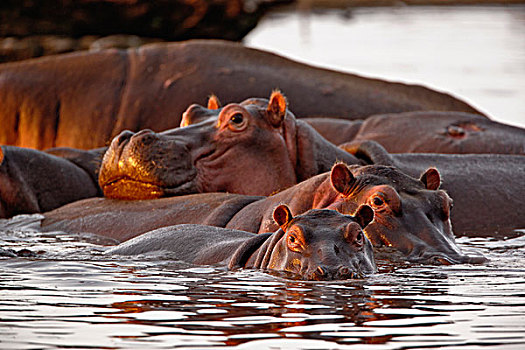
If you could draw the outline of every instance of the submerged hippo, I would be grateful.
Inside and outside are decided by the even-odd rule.
[[[335,209],[345,214],[354,214],[361,204],[373,207],[375,218],[365,229],[365,233],[375,246],[387,245],[394,247],[406,255],[408,260],[416,262],[448,264],[453,263],[482,263],[485,258],[464,255],[455,243],[450,220],[451,200],[445,192],[439,189],[440,177],[436,169],[430,168],[418,179],[410,177],[392,167],[374,165],[368,166],[349,166],[338,162],[331,171],[308,179],[288,189],[268,197],[251,196],[228,193],[208,193],[138,201],[127,201],[96,198],[76,202],[44,214],[45,218],[41,223],[44,231],[58,230],[75,233],[93,233],[120,241],[124,241],[160,227],[181,224],[202,224],[260,233],[277,230],[272,218],[272,211],[275,206],[282,203],[288,205],[294,214],[300,214],[314,208],[326,208]]]
[[[380,143],[390,153],[450,153],[457,154],[476,153],[525,154],[525,129],[496,122],[475,114],[457,112],[421,111],[371,116],[365,120],[353,121],[330,118],[308,118],[302,119],[316,129],[321,135],[331,142],[338,145],[348,142],[372,140]]]
[[[201,225],[180,225],[164,227],[144,234],[108,250],[107,254],[134,255],[157,251],[167,251],[176,259],[200,265],[207,264],[226,265],[229,269],[248,268],[285,272],[306,280],[330,280],[355,278],[374,272],[376,268],[371,244],[361,230],[373,219],[373,211],[367,206],[361,206],[354,216],[343,215],[333,210],[312,210],[294,217],[286,205],[279,205],[273,212],[273,218],[280,229],[273,233],[264,233],[257,235],[249,232]]]
[[[146,128],[158,131],[178,127],[183,110],[192,103],[201,101],[211,93],[219,93],[225,102],[238,101],[254,96],[263,96],[276,87],[286,91],[298,117],[313,116],[343,117],[349,119],[361,119],[374,114],[422,110],[442,110],[478,113],[474,108],[454,97],[421,86],[390,82],[308,66],[267,52],[247,48],[237,43],[212,40],[196,40],[179,43],[158,43],[135,49],[72,53],[0,65],[0,143],[42,149],[63,146],[88,149],[104,146],[114,136],[126,129],[137,131]]]

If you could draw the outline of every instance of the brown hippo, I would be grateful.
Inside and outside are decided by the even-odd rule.
[[[420,111],[370,116],[366,120],[353,121],[330,118],[308,118],[302,119],[312,126],[324,137],[331,142],[338,145],[348,142],[372,140],[380,143],[390,153],[451,153],[455,154],[478,153],[525,154],[525,129],[496,122],[475,114],[459,112],[427,111]]]
[[[269,100],[261,99],[249,99],[239,104],[230,104],[221,109],[215,110],[215,116],[199,123],[158,133],[146,129],[135,134],[128,131],[123,132],[113,140],[104,157],[99,174],[99,183],[106,197],[124,199],[145,199],[201,192],[228,192],[244,194],[267,195],[289,187],[313,176],[328,171],[336,161],[341,160],[349,164],[359,163],[358,159],[322,138],[306,123],[296,119],[288,109],[284,96],[279,92],[273,92]],[[185,114],[184,123],[189,123],[192,109],[199,111],[203,108],[193,104]],[[209,108],[206,113],[213,112]]]
[[[45,57],[26,61],[0,65],[0,143],[42,149],[63,146],[88,149],[104,146],[113,136],[126,129],[137,131],[146,128],[161,131],[179,126],[182,112],[192,103],[199,102],[211,93],[219,93],[225,102],[238,101],[254,96],[262,96],[272,89],[279,88],[288,92],[288,97],[299,117],[314,116],[343,117],[349,119],[360,119],[374,114],[424,110],[442,110],[480,113],[469,105],[449,95],[420,86],[395,83],[308,66],[270,53],[248,48],[236,43],[212,40],[197,40],[178,43],[162,43],[147,45],[137,49],[119,50],[113,49],[96,52],[84,52]]]
[[[40,151],[12,146],[0,146],[0,219],[23,213],[45,212],[74,201],[85,198],[102,195],[94,172],[88,170],[78,164]]]
[[[134,255],[157,251],[169,252],[171,257],[179,260],[201,265],[206,264],[226,265],[229,269],[250,268],[283,272],[302,279],[311,280],[329,280],[354,278],[373,273],[376,268],[371,244],[361,230],[373,219],[373,211],[369,206],[363,206],[356,211],[355,216],[343,215],[333,210],[311,210],[301,215],[293,217],[288,207],[280,204],[273,212],[273,217],[279,228],[275,233],[264,233],[257,235],[249,232],[201,225],[179,225],[164,227],[144,234],[110,249],[106,254]]]
[[[179,224],[202,224],[260,233],[277,230],[272,220],[272,209],[279,204],[287,204],[293,213],[300,214],[314,208],[327,208],[336,209],[344,214],[354,214],[360,205],[369,205],[374,209],[375,218],[364,230],[374,245],[386,245],[395,247],[411,261],[439,263],[482,262],[484,258],[465,256],[455,244],[449,216],[451,201],[445,192],[438,189],[440,181],[439,173],[433,168],[428,169],[419,180],[408,176],[394,168],[385,166],[348,166],[338,162],[331,171],[308,179],[288,189],[268,197],[249,196],[229,193],[208,193],[138,201],[127,201],[96,198],[76,202],[44,214],[42,228],[46,231],[58,230],[74,233],[93,233],[120,241],[124,241],[160,227]]]

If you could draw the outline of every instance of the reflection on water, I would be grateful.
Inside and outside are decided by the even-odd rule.
[[[499,121],[525,127],[525,5],[503,6],[428,7],[424,6],[388,8],[364,8],[347,11],[341,9],[310,12],[291,12],[277,13],[267,17],[245,39],[246,45],[276,52],[303,62],[384,79],[418,83],[459,96]]]
[[[386,260],[378,260],[380,272],[364,280],[325,282],[300,282],[249,270],[230,272],[221,268],[202,266],[198,267],[168,260],[162,255],[144,256],[137,258],[103,256],[104,247],[93,243],[92,238],[56,233],[43,235],[25,222],[37,221],[38,215],[22,217],[15,226],[12,221],[0,220],[0,241],[2,249],[28,249],[36,254],[31,258],[0,258],[0,348],[5,349],[23,349],[69,347],[94,348],[125,348],[214,347],[318,349],[322,348],[363,349],[457,348],[474,349],[478,348],[521,349],[525,343],[525,236],[504,240],[462,238],[459,242],[463,250],[479,250],[491,258],[491,262],[483,266],[458,265],[437,267],[425,265],[392,264]]]

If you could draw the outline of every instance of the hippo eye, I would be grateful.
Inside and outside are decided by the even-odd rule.
[[[364,236],[362,231],[360,231],[357,235],[355,241],[356,245],[360,246],[362,245],[364,240]]]
[[[289,234],[287,238],[287,245],[290,250],[296,252],[301,252],[303,249],[303,245],[301,240],[297,237],[295,232],[293,232]]]
[[[383,205],[384,205],[384,201],[381,197],[377,196],[376,196],[372,198],[372,203],[374,206],[379,207]]]
[[[240,131],[245,129],[247,125],[247,123],[242,113],[235,113],[230,117],[229,122],[228,124],[230,129],[234,131]]]

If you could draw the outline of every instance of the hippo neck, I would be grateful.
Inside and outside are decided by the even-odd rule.
[[[330,171],[331,168],[335,162],[342,161],[349,165],[354,164],[359,164],[360,162],[355,156],[339,148],[322,137],[318,132],[305,122],[300,120],[296,120],[296,134],[295,132],[296,141],[297,157],[295,169],[298,183],[318,174]]]

